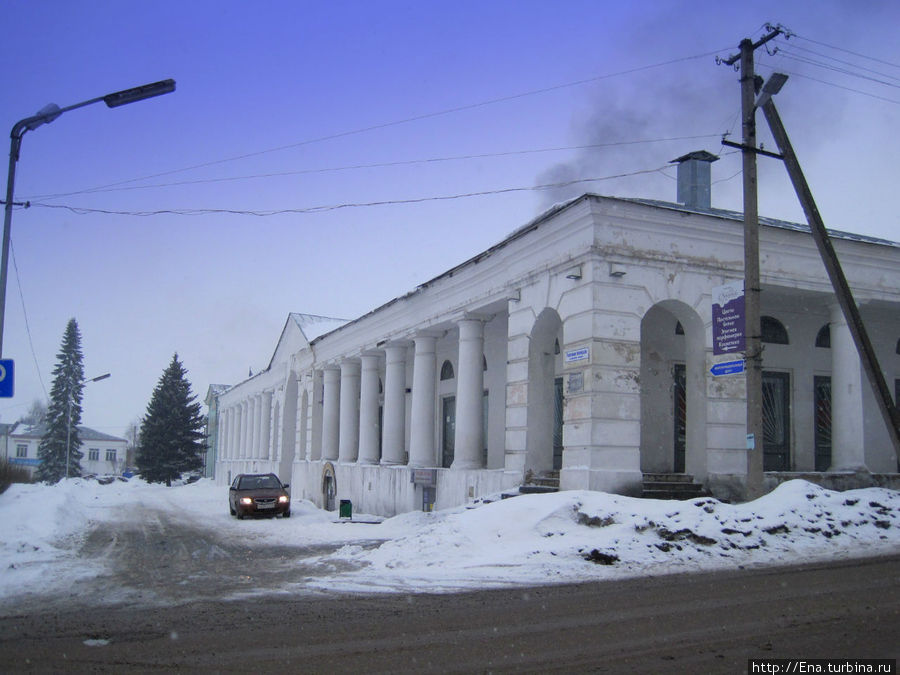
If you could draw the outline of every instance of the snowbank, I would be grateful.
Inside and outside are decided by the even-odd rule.
[[[103,572],[91,560],[78,557],[79,546],[90,531],[104,523],[140,518],[149,509],[175,514],[193,527],[203,527],[227,537],[238,536],[259,546],[335,545],[336,550],[317,559],[334,573],[304,580],[303,588],[336,591],[446,591],[516,585],[583,581],[755,565],[780,564],[900,552],[900,493],[878,488],[833,492],[803,481],[791,481],[752,503],[731,506],[706,497],[683,502],[639,499],[588,491],[522,496],[483,505],[431,513],[407,513],[376,524],[344,522],[304,501],[294,500],[291,519],[237,521],[228,515],[226,490],[207,481],[169,488],[135,479],[106,485],[74,478],[53,486],[13,485],[0,499],[0,599],[25,591],[53,593],[78,579]]]

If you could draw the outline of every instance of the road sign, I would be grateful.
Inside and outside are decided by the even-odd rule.
[[[10,359],[0,359],[0,397],[11,398],[14,394],[14,361]]]
[[[744,351],[745,347],[745,301],[743,281],[737,280],[712,288],[713,346],[715,355]]]
[[[713,365],[710,369],[710,371],[713,376],[717,376],[737,374],[743,373],[745,369],[745,364],[744,360],[737,360],[733,361],[723,362]]]

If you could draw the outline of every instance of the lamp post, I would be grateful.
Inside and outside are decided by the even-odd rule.
[[[22,138],[27,131],[36,129],[42,125],[53,121],[65,112],[103,101],[109,108],[113,108],[172,92],[175,88],[175,82],[172,78],[153,83],[105,95],[62,108],[53,103],[49,104],[32,116],[20,120],[12,127],[7,189],[6,194],[3,236],[2,243],[2,260],[0,260],[0,356],[2,356],[2,346],[4,327],[9,248],[13,205],[15,172],[20,152]]]
[[[73,400],[72,389],[70,389],[68,393],[67,412],[67,429],[66,452],[66,478],[69,478],[70,468],[70,449],[71,427],[71,413]],[[82,385],[87,383],[94,382],[109,378],[111,374],[107,373],[93,378],[81,380],[78,384]]]

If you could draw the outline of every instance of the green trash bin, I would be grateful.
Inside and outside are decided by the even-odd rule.
[[[339,511],[339,517],[351,519],[352,517],[352,502],[349,500],[340,500]]]

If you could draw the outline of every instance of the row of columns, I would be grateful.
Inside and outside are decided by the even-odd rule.
[[[219,460],[254,459],[274,460],[276,456],[276,445],[271,437],[271,424],[273,393],[269,391],[256,394],[240,402],[224,408],[221,413],[219,440]]]
[[[338,367],[325,369],[323,374],[322,459],[351,463],[399,465],[404,463],[406,419],[406,373],[407,345],[385,346],[383,422],[380,439],[378,434],[379,380],[381,353],[364,353],[360,358],[343,361]],[[453,469],[481,468],[482,464],[483,436],[484,345],[483,322],[477,319],[464,319],[459,322],[459,356],[458,361],[455,447]],[[437,383],[436,336],[421,335],[414,338],[413,376],[409,431],[409,455],[407,465],[417,468],[438,466],[436,447],[436,387]],[[379,440],[383,452],[379,461]]]

